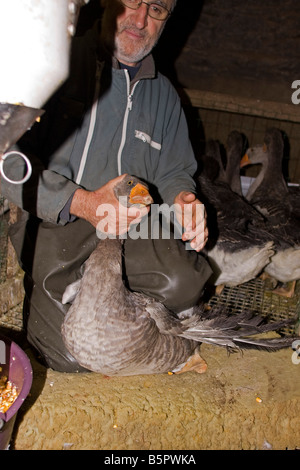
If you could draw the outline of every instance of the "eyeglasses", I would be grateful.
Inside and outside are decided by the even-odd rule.
[[[162,21],[166,20],[171,13],[167,8],[163,6],[158,3],[154,3],[150,2],[150,3],[140,0],[120,0],[123,5],[131,9],[136,10],[140,7],[142,3],[146,4],[148,7],[148,15],[152,18],[157,20]]]

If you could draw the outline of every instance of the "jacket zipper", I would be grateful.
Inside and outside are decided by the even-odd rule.
[[[97,112],[98,104],[98,100],[100,92],[100,81],[101,73],[103,66],[100,62],[97,61],[96,76],[96,81],[94,94],[93,101],[93,105],[91,110],[91,114],[88,132],[84,148],[82,155],[78,172],[76,179],[76,183],[79,185],[81,182],[84,170],[86,163],[89,150],[95,129]]]
[[[128,121],[129,114],[132,109],[132,99],[134,91],[136,87],[139,82],[137,81],[134,85],[131,91],[130,88],[130,79],[128,70],[124,69],[127,85],[127,104],[123,121],[122,136],[120,145],[117,156],[118,172],[118,176],[122,175],[122,153],[125,145],[127,133],[127,129]]]

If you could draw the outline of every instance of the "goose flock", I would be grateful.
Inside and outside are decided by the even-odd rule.
[[[283,284],[274,291],[285,296],[293,296],[296,279],[300,279],[300,187],[288,187],[283,175],[282,166],[284,151],[284,144],[281,130],[274,128],[266,129],[263,144],[248,148],[244,153],[242,136],[236,131],[231,132],[227,140],[226,151],[227,163],[225,168],[222,160],[218,142],[209,142],[203,160],[203,169],[198,178],[200,196],[207,207],[211,238],[206,248],[207,256],[214,270],[214,282],[216,286],[223,285],[236,286],[256,277],[264,271],[276,281]],[[261,165],[261,170],[244,197],[242,193],[240,183],[240,169],[247,165]]]
[[[199,188],[199,198],[205,205],[208,215],[209,240],[204,251],[213,270],[213,277],[211,281],[216,286],[238,286],[256,277],[270,261],[274,253],[274,245],[267,228],[265,218],[258,210],[245,200],[241,194],[240,171],[239,167],[243,148],[243,142],[239,133],[234,132],[229,136],[227,144],[227,155],[230,155],[231,160],[225,170],[222,163],[219,143],[215,141],[208,142],[205,156],[203,156],[203,170],[198,178]],[[232,190],[231,183],[233,184],[237,192]]]

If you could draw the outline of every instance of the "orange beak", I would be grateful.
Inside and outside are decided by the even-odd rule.
[[[245,154],[241,160],[240,164],[240,168],[242,168],[250,164],[251,162],[247,154]]]
[[[132,204],[139,204],[145,206],[149,205],[153,203],[153,200],[147,188],[143,185],[139,183],[133,187],[133,188],[130,193],[129,202]]]

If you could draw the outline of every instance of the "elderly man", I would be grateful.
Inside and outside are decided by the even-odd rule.
[[[66,286],[82,275],[82,266],[99,241],[95,229],[101,221],[101,205],[111,204],[117,215],[117,224],[108,224],[107,232],[113,235],[122,235],[147,214],[149,209],[121,208],[114,195],[113,187],[125,173],[135,175],[147,181],[156,200],[177,208],[176,217],[183,228],[182,241],[173,236],[169,239],[148,237],[133,239],[128,235],[125,245],[125,271],[129,287],[154,297],[176,312],[189,308],[199,300],[204,285],[211,273],[210,267],[199,252],[204,246],[208,236],[205,218],[199,216],[200,201],[196,197],[193,176],[196,170],[196,163],[188,136],[188,129],[178,96],[168,80],[156,71],[151,51],[156,44],[177,0],[165,0],[154,3],[135,0],[102,0],[103,17],[86,36],[74,39],[70,76],[67,82],[49,102],[44,117],[20,142],[20,148],[31,158],[34,171],[31,180],[17,189],[2,181],[1,192],[22,209],[22,217],[11,229],[11,237],[25,272],[25,289],[24,316],[28,339],[44,359],[47,365],[57,370],[70,372],[83,370],[65,348],[60,333],[61,325],[68,306],[60,303]],[[191,249],[186,251],[186,241]]]

